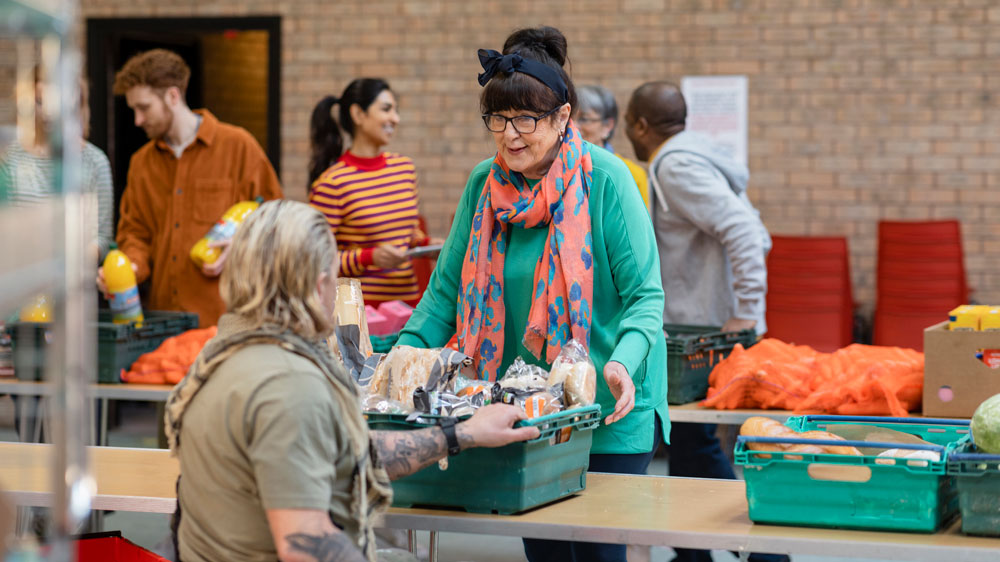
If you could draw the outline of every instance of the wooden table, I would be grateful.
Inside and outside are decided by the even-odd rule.
[[[173,385],[165,384],[160,385],[148,384],[95,384],[90,386],[90,397],[96,399],[100,404],[100,416],[98,428],[93,442],[102,445],[107,445],[108,413],[108,404],[110,400],[127,400],[157,402],[166,402]],[[0,395],[5,394],[19,396],[45,398],[51,395],[52,387],[49,383],[38,381],[22,381],[15,379],[0,379]],[[32,401],[26,401],[18,404],[17,414],[22,428],[28,427],[26,420],[31,416],[44,417],[44,408],[40,408]],[[22,434],[22,441],[40,441],[37,437]],[[37,436],[41,431],[37,429],[33,433]],[[36,428],[40,428],[40,424],[36,424]]]
[[[589,473],[584,493],[516,516],[470,514],[457,511],[391,508],[385,518],[386,526],[395,528],[657,546],[731,550],[739,552],[769,552],[931,562],[983,562],[1000,560],[1000,539],[961,536],[957,524],[935,534],[919,534],[818,529],[753,524],[748,518],[744,482],[738,481],[619,475]],[[174,485],[179,465],[166,450],[95,447],[89,449],[97,488],[93,509],[163,513],[172,513],[175,505]],[[0,484],[15,505],[42,506],[50,504],[49,445],[0,443]]]
[[[792,411],[782,410],[718,410],[710,408],[703,408],[696,402],[686,404],[669,406],[670,420],[676,422],[687,422],[729,424],[741,424],[749,417],[756,415],[766,415],[782,421],[793,415]],[[97,384],[92,386],[93,397],[104,402],[105,407],[107,400],[129,400],[159,402],[165,402],[173,385],[125,384]],[[0,394],[44,397],[52,393],[49,383],[29,381],[7,380],[0,379]]]

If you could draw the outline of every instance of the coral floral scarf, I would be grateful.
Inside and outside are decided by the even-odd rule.
[[[460,350],[474,359],[479,378],[496,380],[503,356],[505,311],[504,292],[504,265],[511,225],[526,228],[548,228],[548,237],[544,249],[535,266],[533,299],[523,340],[525,347],[537,358],[541,357],[543,345],[547,345],[546,361],[551,363],[568,340],[575,338],[589,348],[592,316],[593,278],[593,257],[589,193],[592,180],[592,161],[588,148],[571,120],[556,158],[546,175],[532,188],[519,172],[512,172],[498,153],[494,160],[473,217],[469,244],[462,267],[458,306],[457,329]]]

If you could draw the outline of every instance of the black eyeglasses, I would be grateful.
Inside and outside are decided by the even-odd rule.
[[[516,131],[521,134],[528,134],[533,133],[536,129],[538,121],[552,114],[559,109],[563,105],[560,105],[536,117],[529,115],[521,115],[510,118],[497,114],[483,114],[482,118],[487,129],[492,132],[501,133],[505,131],[508,122],[510,122]]]

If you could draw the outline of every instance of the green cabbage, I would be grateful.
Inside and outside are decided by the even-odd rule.
[[[972,418],[970,427],[973,439],[979,451],[992,454],[1000,454],[1000,393],[982,402],[975,411]]]

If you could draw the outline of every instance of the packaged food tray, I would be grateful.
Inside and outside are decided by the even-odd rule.
[[[813,415],[793,417],[784,424],[798,431],[825,430],[836,424],[864,424],[910,433],[934,445],[738,436],[735,451],[735,462],[743,467],[750,519],[756,522],[800,526],[927,532],[933,532],[958,513],[958,499],[953,478],[947,475],[947,454],[968,432],[968,420]],[[753,451],[746,446],[752,442],[827,445],[832,444],[859,447],[877,447],[936,451],[941,460],[911,459],[791,452]]]
[[[437,463],[393,482],[394,498],[393,505],[402,507],[423,506],[453,507],[476,513],[514,514],[584,490],[593,432],[600,422],[600,406],[596,404],[518,422],[518,426],[534,426],[540,428],[541,435],[534,440],[509,444],[498,448],[471,448],[447,459],[447,469],[443,471]],[[436,425],[438,416],[421,416],[420,421],[408,421],[405,414],[365,413],[369,427],[374,430],[412,430]]]
[[[667,335],[667,356],[668,404],[684,404],[705,398],[709,386],[708,379],[713,367],[730,354],[737,342],[748,348],[756,342],[756,332],[751,329],[735,332],[722,332],[719,327],[666,324],[662,327]]]

